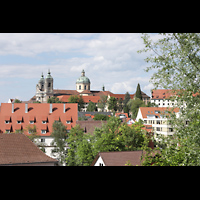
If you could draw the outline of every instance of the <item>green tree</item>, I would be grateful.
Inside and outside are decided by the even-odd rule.
[[[70,133],[68,133],[68,136],[66,140],[67,144],[69,148],[67,149],[66,164],[68,166],[76,166],[80,165],[79,157],[77,155],[77,148],[80,143],[82,140],[84,133],[84,131],[81,127],[80,129],[80,125],[76,125],[75,127],[71,128]]]
[[[108,109],[114,111],[112,112],[117,111],[117,101],[115,97],[110,97],[110,99],[108,101]]]
[[[148,34],[144,34],[142,38],[144,42],[145,48],[138,52],[151,52],[150,56],[146,57],[145,61],[152,64],[145,70],[148,71],[153,69],[154,73],[150,80],[155,85],[155,89],[159,88],[171,89],[175,95],[174,100],[177,100],[177,105],[180,109],[178,118],[172,111],[169,119],[174,131],[173,137],[160,138],[159,142],[164,148],[158,148],[160,154],[156,156],[147,156],[146,163],[149,164],[152,160],[155,165],[177,165],[181,166],[186,165],[200,165],[200,136],[199,132],[200,128],[200,100],[199,96],[200,80],[200,33],[174,33],[170,34],[160,34],[159,39],[153,42]],[[186,123],[187,120],[190,123]]]
[[[125,97],[123,103],[125,107],[131,98],[130,97],[130,96],[129,92],[126,92]]]
[[[107,115],[97,113],[96,115],[95,113],[93,120],[100,120],[107,121],[109,118],[109,116]]]
[[[84,102],[85,103],[81,95],[80,97],[77,95],[71,95],[69,98],[69,103],[78,103],[78,110],[81,111],[81,110],[84,106]]]
[[[55,96],[52,97],[47,100],[47,103],[63,103],[59,100],[60,99]]]
[[[96,104],[91,101],[90,101],[88,105],[87,110],[88,112],[92,112],[97,111],[97,109]]]
[[[127,104],[131,98],[130,99],[130,95],[129,92],[126,92],[125,97],[123,103],[123,109],[126,114],[127,112],[129,116],[129,112],[130,110]]]
[[[28,125],[25,130],[26,131],[31,135],[28,135],[28,138],[32,141],[34,142],[36,138],[37,139],[39,136],[39,134],[38,134],[36,125],[31,126],[33,125]]]
[[[124,151],[137,150],[142,149],[148,145],[148,143],[143,130],[140,129],[144,126],[141,122],[137,122],[130,127],[125,123],[121,123],[120,117],[114,117],[114,116],[108,119],[107,124],[103,124],[101,128],[95,128],[93,135],[89,133],[84,135],[84,130],[77,125],[71,129],[70,133],[68,133],[68,137],[66,140],[69,148],[67,150],[66,164],[69,166],[87,166],[91,165],[91,164],[98,152],[119,151]]]
[[[123,108],[123,103],[121,98],[119,98],[118,102],[117,100],[118,110],[120,112],[122,112]]]
[[[100,99],[98,103],[97,102],[97,107],[101,109],[103,113],[107,102],[107,99],[108,97],[104,95],[103,95],[99,97],[101,98]]]
[[[137,98],[133,99],[130,99],[128,103],[127,104],[129,108],[132,113],[132,119],[135,119],[137,116],[137,112],[138,114],[139,107],[146,107],[145,103],[141,100]]]
[[[53,130],[51,134],[51,137],[53,137],[53,140],[51,144],[52,145],[55,147],[52,150],[52,154],[57,157],[60,163],[63,164],[65,160],[66,156],[66,145],[67,131],[66,126],[64,126],[62,122],[58,122],[56,120],[53,124]]]
[[[135,95],[135,98],[139,98],[138,99],[142,100],[142,95],[140,87],[140,84],[138,83]]]
[[[22,101],[18,99],[16,99],[15,98],[14,103],[22,103]]]

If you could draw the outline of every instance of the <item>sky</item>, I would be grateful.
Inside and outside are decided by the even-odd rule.
[[[36,91],[36,85],[43,73],[46,78],[49,68],[54,79],[54,89],[76,90],[76,81],[81,75],[82,68],[85,70],[85,75],[91,80],[91,90],[102,90],[103,83],[106,90],[119,94],[125,94],[127,91],[131,94],[135,93],[138,82],[143,92],[150,96],[150,91],[154,86],[148,81],[154,72],[145,72],[144,69],[149,65],[144,60],[147,55],[146,53],[138,54],[137,51],[143,49],[144,45],[140,33],[0,33],[0,103],[4,103],[8,102],[9,98],[17,98],[21,100],[26,101],[33,97]],[[152,34],[152,37],[156,38],[158,34]]]

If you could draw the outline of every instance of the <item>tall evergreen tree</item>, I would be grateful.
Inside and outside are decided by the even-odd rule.
[[[129,116],[129,112],[130,110],[127,104],[128,103],[130,99],[130,95],[129,92],[126,92],[125,97],[123,103],[123,107],[124,113],[128,113]]]
[[[125,108],[130,99],[130,95],[129,92],[126,92],[125,97],[123,102],[124,106]]]
[[[141,100],[142,100],[142,95],[140,87],[140,84],[138,82],[137,89],[135,95],[135,97]]]

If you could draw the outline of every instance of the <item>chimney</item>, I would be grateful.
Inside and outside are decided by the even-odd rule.
[[[52,113],[52,104],[50,102],[50,109],[49,113]]]
[[[28,105],[29,104],[25,103],[25,113],[28,113]]]
[[[14,103],[12,103],[12,113],[14,113]]]
[[[63,105],[63,113],[67,112],[65,110],[65,102]]]

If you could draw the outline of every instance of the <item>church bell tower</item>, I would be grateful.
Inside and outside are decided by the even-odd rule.
[[[49,69],[48,72],[48,73],[45,79],[44,80],[43,72],[40,79],[37,85],[36,86],[36,101],[43,102],[47,102],[47,100],[53,96],[53,76],[52,78],[51,73]]]

